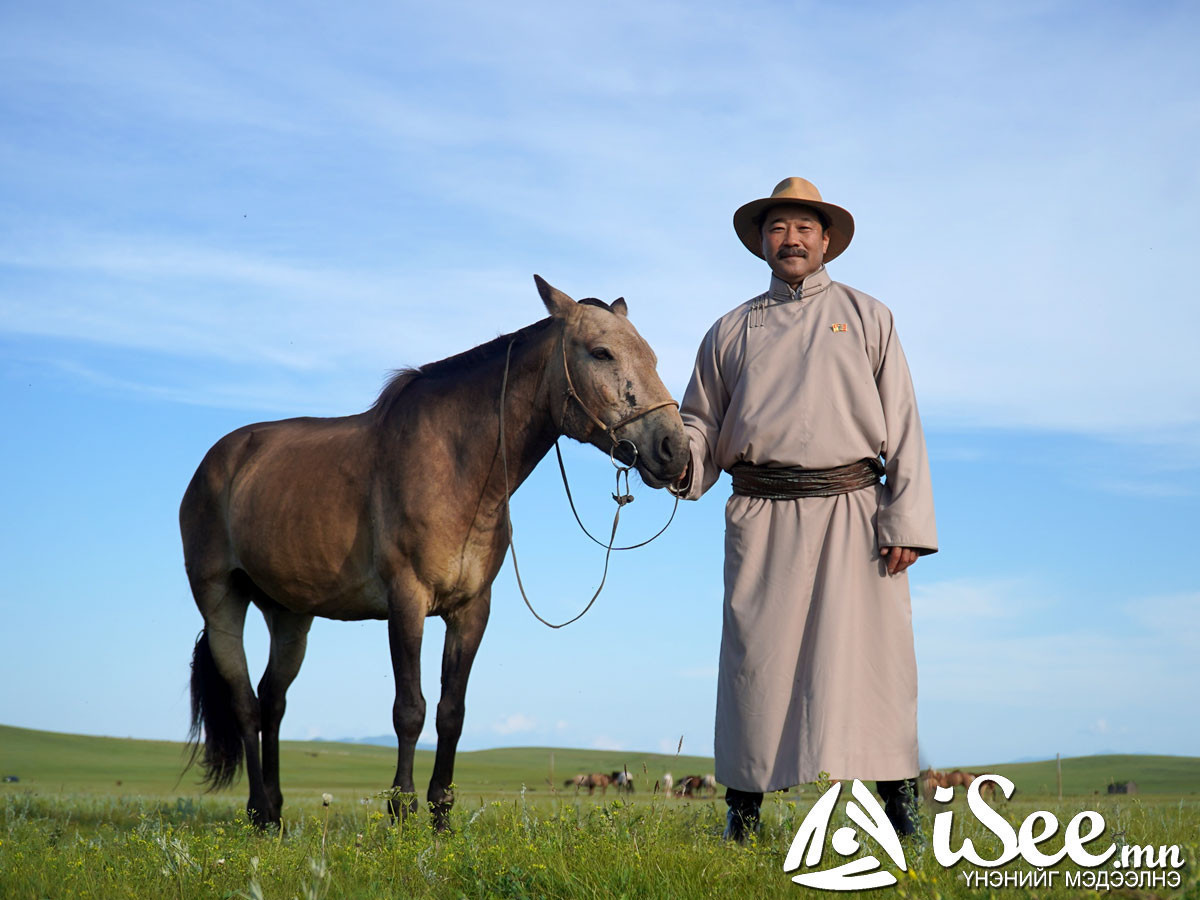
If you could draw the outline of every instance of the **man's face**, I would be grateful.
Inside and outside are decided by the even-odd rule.
[[[763,254],[771,269],[778,277],[794,288],[806,277],[821,267],[829,241],[829,235],[824,229],[816,212],[812,208],[795,205],[780,205],[768,209],[762,224],[762,242]]]

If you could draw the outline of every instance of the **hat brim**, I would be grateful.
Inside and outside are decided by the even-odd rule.
[[[848,211],[841,207],[821,201],[783,197],[770,197],[749,202],[738,209],[733,215],[733,224],[738,237],[750,252],[763,259],[760,218],[771,207],[783,205],[794,205],[811,207],[824,213],[828,220],[829,245],[823,257],[825,263],[839,256],[850,245],[854,232],[854,219]]]

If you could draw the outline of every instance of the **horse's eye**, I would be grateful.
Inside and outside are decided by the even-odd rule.
[[[595,347],[590,352],[593,357],[598,360],[613,360],[614,358],[611,352],[606,347]]]

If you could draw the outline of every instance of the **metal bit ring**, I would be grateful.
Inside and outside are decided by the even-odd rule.
[[[622,438],[614,441],[610,452],[610,461],[615,469],[629,469],[635,467],[637,463],[639,455],[637,446],[632,441]],[[628,466],[621,462],[616,456],[616,451],[621,444],[628,444],[633,450],[633,460]]]

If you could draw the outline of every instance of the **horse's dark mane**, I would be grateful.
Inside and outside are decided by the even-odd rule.
[[[504,356],[511,341],[515,351],[533,337],[538,336],[553,320],[550,316],[508,334],[503,334],[489,341],[455,355],[416,367],[406,367],[395,370],[384,385],[370,411],[377,415],[386,416],[404,390],[415,380],[429,376],[456,378],[466,375],[483,364]],[[577,302],[611,311],[610,305],[596,298],[583,298]]]

